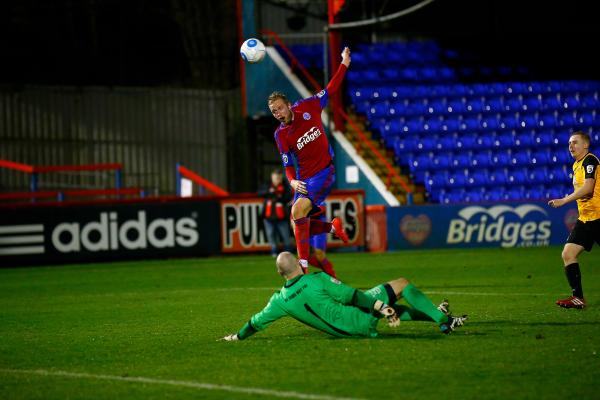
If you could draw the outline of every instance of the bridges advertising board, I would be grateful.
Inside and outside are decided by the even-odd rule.
[[[396,207],[388,209],[387,221],[388,225],[388,245],[390,250],[412,248],[492,247],[515,247],[544,246],[564,243],[578,216],[575,204],[555,209],[542,202],[524,202],[481,205],[471,205]]]

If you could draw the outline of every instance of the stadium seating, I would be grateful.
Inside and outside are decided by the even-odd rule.
[[[507,67],[488,68],[484,72],[474,67],[450,67],[446,62],[457,55],[439,48],[438,44],[430,42],[408,41],[409,42],[360,45],[353,52],[353,66],[347,77],[349,98],[356,110],[366,116],[370,128],[394,154],[398,164],[409,171],[415,182],[424,185],[432,202],[449,203],[509,200],[540,200],[563,195],[569,192],[571,157],[566,149],[570,131],[579,130],[591,133],[593,140],[600,140],[598,111],[600,107],[600,81],[524,81],[507,80],[520,70]],[[466,84],[465,76],[490,78]],[[391,58],[399,68],[389,68]]]

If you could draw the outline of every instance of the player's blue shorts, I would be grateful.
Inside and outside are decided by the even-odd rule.
[[[294,203],[299,198],[306,198],[310,199],[313,205],[313,209],[309,215],[320,210],[318,206],[322,204],[331,191],[335,182],[335,171],[333,163],[310,178],[304,180],[308,194],[301,194],[296,191],[294,198]]]

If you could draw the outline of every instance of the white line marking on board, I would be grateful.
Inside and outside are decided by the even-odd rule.
[[[48,376],[79,379],[88,379],[118,381],[149,384],[166,385],[181,387],[185,387],[197,389],[249,394],[288,398],[316,400],[361,400],[357,398],[340,397],[305,393],[290,391],[281,391],[269,389],[213,384],[200,382],[150,378],[144,377],[129,377],[99,374],[79,373],[64,371],[55,371],[39,369],[33,370],[7,369],[0,369],[0,372],[18,374]]]
[[[28,225],[6,225],[0,226],[0,234],[23,233],[31,233],[40,232],[40,233],[44,231],[44,224],[30,224]]]

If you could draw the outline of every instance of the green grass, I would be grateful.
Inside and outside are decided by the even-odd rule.
[[[447,296],[455,313],[469,313],[468,324],[450,336],[441,335],[435,325],[423,322],[405,322],[396,330],[380,324],[381,337],[374,339],[336,339],[286,318],[245,341],[230,343],[216,340],[239,329],[254,312],[261,310],[274,289],[282,285],[270,256],[251,256],[6,269],[0,269],[0,399],[40,399],[93,398],[98,399],[271,398],[272,396],[162,384],[51,375],[28,372],[32,370],[160,379],[273,390],[331,397],[426,399],[526,398],[539,399],[597,398],[600,364],[600,250],[581,256],[583,280],[589,307],[583,311],[560,309],[553,304],[555,299],[570,293],[561,266],[560,247],[551,248],[418,251],[380,254],[338,253],[331,255],[341,280],[356,287],[367,288],[402,275],[412,281],[436,302]]]

